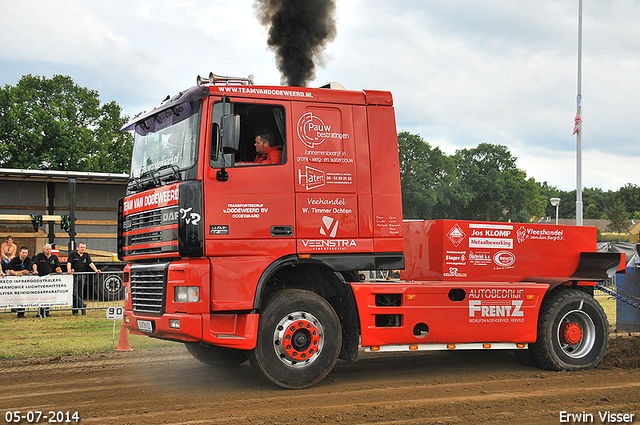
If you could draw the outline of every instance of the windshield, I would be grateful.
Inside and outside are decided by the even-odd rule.
[[[161,168],[167,168],[177,171],[187,169],[194,165],[197,159],[198,138],[199,132],[202,100],[198,100],[181,104],[160,112],[140,122],[136,123],[134,135],[134,145],[132,157],[131,177],[138,179]]]

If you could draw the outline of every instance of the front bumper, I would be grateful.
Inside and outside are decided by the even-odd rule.
[[[194,314],[165,314],[161,316],[152,316],[136,314],[128,309],[124,314],[124,325],[131,333],[169,340],[188,342],[196,342],[200,341],[208,344],[247,350],[255,348],[259,318],[259,314],[210,314],[206,315]],[[175,327],[170,326],[172,321]],[[175,324],[179,325],[178,329]]]

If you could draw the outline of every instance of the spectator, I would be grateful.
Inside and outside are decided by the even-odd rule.
[[[73,315],[78,315],[78,309],[82,309],[82,315],[86,315],[86,305],[82,299],[83,292],[87,277],[86,273],[91,269],[97,273],[102,273],[97,268],[86,251],[86,244],[82,242],[78,244],[78,249],[70,254],[67,260],[67,271],[70,275],[76,272],[80,273],[74,276],[73,301]]]
[[[16,276],[23,276],[28,275],[30,270],[32,266],[31,258],[29,257],[28,248],[24,246],[20,248],[19,255],[13,258],[9,263],[8,267],[8,271],[9,275]],[[24,318],[24,307],[16,309],[18,318]]]
[[[11,259],[15,257],[17,250],[17,246],[13,242],[13,235],[8,235],[5,241],[0,248],[1,259],[2,263],[2,268],[1,266],[2,271],[6,270]]]
[[[42,252],[33,257],[32,262],[33,275],[45,276],[54,273],[61,273],[60,263],[58,257],[54,254],[52,254],[52,246],[48,243],[44,245]],[[38,316],[42,318],[51,316],[50,315],[48,307],[41,307],[39,310]]]

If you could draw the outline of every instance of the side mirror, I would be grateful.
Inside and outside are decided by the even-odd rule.
[[[237,151],[239,146],[240,132],[240,119],[239,115],[225,115],[222,117],[221,134],[221,139],[223,152],[233,151]]]

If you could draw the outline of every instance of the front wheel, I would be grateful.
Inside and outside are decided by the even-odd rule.
[[[256,348],[248,353],[249,361],[256,370],[272,382],[284,388],[293,389],[307,388],[322,380],[331,370],[335,364],[342,344],[342,331],[337,314],[328,302],[315,293],[302,290],[283,290],[269,299],[260,316]]]
[[[543,301],[538,322],[538,330],[537,341],[530,345],[534,358],[540,367],[549,370],[563,370],[572,371],[593,368],[601,362],[607,350],[609,339],[609,327],[606,315],[598,302],[591,296],[582,291],[573,289],[562,289],[551,294]]]

